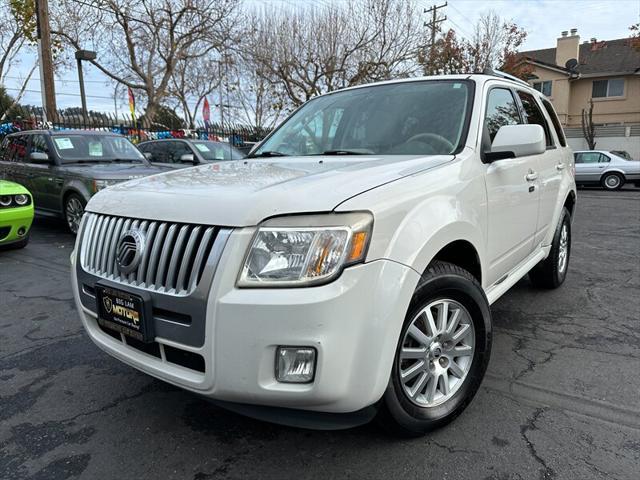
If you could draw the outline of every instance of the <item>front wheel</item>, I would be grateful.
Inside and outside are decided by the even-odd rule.
[[[86,203],[77,193],[71,193],[66,197],[64,207],[65,218],[68,228],[74,235],[77,234],[83,216]]]
[[[563,208],[554,236],[550,252],[547,258],[535,266],[529,273],[529,278],[533,285],[539,288],[553,289],[559,287],[565,281],[569,263],[571,248],[571,219],[569,211],[565,208]]]
[[[390,380],[382,400],[378,419],[387,430],[402,436],[418,436],[449,423],[461,413],[471,401],[478,389],[489,361],[492,335],[490,310],[485,294],[477,281],[468,271],[449,263],[436,261],[430,266],[415,292],[400,335]]]

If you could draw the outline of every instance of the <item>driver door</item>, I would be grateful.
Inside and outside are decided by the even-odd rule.
[[[539,184],[535,176],[538,169],[537,156],[529,156],[494,161],[485,165],[487,173],[485,177],[488,203],[487,248],[489,267],[487,278],[488,284],[492,285],[501,279],[529,256],[533,252],[539,205]],[[494,87],[488,91],[486,105],[483,138],[483,148],[486,152],[501,126],[524,123],[512,90],[508,88]]]

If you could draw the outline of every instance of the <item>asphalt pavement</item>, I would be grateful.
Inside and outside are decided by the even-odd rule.
[[[525,278],[493,306],[494,338],[492,358],[482,387],[468,409],[451,425],[417,440],[392,439],[374,425],[336,432],[307,431],[260,422],[222,410],[201,399],[134,370],[99,351],[83,332],[71,295],[69,265],[73,239],[57,221],[36,220],[30,244],[24,250],[0,252],[0,479],[175,479],[204,480],[222,478],[304,479],[310,478],[579,479],[640,479],[640,190],[627,188],[619,192],[580,189],[576,218],[573,225],[573,246],[567,281],[558,291],[535,290]]]

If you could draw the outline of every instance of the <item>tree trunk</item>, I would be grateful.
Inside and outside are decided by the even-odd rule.
[[[588,145],[589,150],[594,150],[596,146],[595,137],[595,127],[593,123],[593,108],[594,106],[592,98],[591,100],[590,98],[588,110],[582,109],[582,122],[581,120],[583,135]]]

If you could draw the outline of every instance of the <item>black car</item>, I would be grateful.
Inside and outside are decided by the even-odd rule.
[[[152,164],[157,165],[179,168],[213,162],[213,161],[234,160],[244,159],[245,155],[228,143],[207,140],[185,139],[164,139],[143,142],[138,145],[139,149]]]
[[[0,147],[0,178],[22,184],[32,193],[37,214],[64,218],[73,234],[77,232],[86,204],[92,195],[100,190],[118,182],[162,172],[168,169],[151,165],[127,138],[114,133],[97,131],[62,131],[34,130],[7,135]]]

